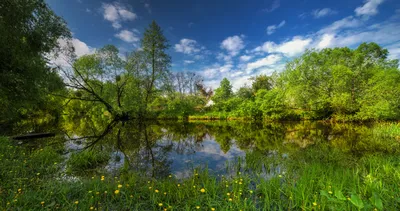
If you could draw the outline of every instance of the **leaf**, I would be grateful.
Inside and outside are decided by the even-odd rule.
[[[382,201],[378,195],[378,193],[377,195],[374,191],[373,194],[371,198],[370,199],[370,200],[374,206],[380,210],[383,210],[383,205]]]
[[[361,209],[364,207],[364,203],[363,202],[358,195],[354,194],[352,194],[351,197],[350,201],[352,201],[350,202],[358,208]]]
[[[346,199],[342,192],[340,190],[336,190],[334,196],[335,194],[335,196],[337,199],[345,201]]]

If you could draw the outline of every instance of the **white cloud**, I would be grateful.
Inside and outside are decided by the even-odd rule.
[[[200,52],[201,48],[197,43],[197,41],[189,39],[183,38],[185,39],[181,39],[179,44],[175,44],[175,46],[174,47],[176,52],[178,52],[186,54],[191,54],[195,53]]]
[[[222,42],[220,45],[220,48],[227,50],[231,56],[235,56],[245,47],[244,43],[242,39],[243,35],[239,36],[235,35],[235,36],[228,37],[224,40]]]
[[[84,55],[92,54],[94,53],[96,49],[87,45],[86,43],[76,38],[71,38],[73,39],[69,40],[70,44],[74,47],[74,52],[75,54],[78,58]],[[60,52],[62,53],[58,56],[49,54],[48,56],[52,65],[61,66],[61,67],[65,67],[69,66],[68,62],[72,58],[69,58],[68,54],[64,52]],[[58,42],[61,49],[68,49],[68,40],[63,39],[59,39]]]
[[[284,26],[285,24],[285,20],[284,20],[278,25],[272,25],[267,27],[267,34],[269,35],[273,34],[276,30]]]
[[[240,57],[240,61],[245,62],[246,62],[252,59],[253,57],[248,55],[244,55]]]
[[[291,57],[296,56],[304,52],[307,47],[309,47],[310,43],[312,42],[312,38],[304,38],[300,36],[296,36],[291,39],[291,40],[277,44],[273,42],[269,41],[265,42],[263,45],[258,47],[253,50],[253,52],[257,52],[276,53],[281,53],[285,55],[286,56]]]
[[[322,49],[324,48],[331,47],[335,36],[334,34],[324,34],[319,42],[317,46],[318,49]]]
[[[131,43],[136,42],[140,40],[139,36],[137,35],[137,31],[122,30],[122,32],[121,30],[118,34],[114,34],[116,35],[114,36],[126,42]]]
[[[325,17],[325,16],[337,14],[337,12],[336,11],[329,8],[324,8],[322,9],[318,9],[312,10],[314,11],[310,14],[312,14],[314,18],[318,18]]]
[[[256,69],[260,68],[261,67],[270,66],[274,65],[280,61],[282,60],[282,56],[274,54],[270,55],[269,55],[266,57],[255,61],[247,64],[246,67],[246,72],[249,73]]]
[[[387,48],[389,52],[389,58],[392,59],[400,59],[400,41],[396,43],[388,46],[385,46],[385,48]]]
[[[184,60],[184,64],[191,64],[195,62],[191,60]]]
[[[121,28],[121,23],[119,22],[126,21],[132,21],[136,19],[137,15],[129,10],[123,5],[117,2],[112,2],[114,3],[103,3],[102,6],[103,15],[104,19],[110,21],[115,29],[117,29]]]
[[[380,4],[384,2],[384,0],[366,0],[364,5],[360,7],[358,7],[354,10],[357,16],[366,16],[366,17],[370,16],[374,16],[374,15],[378,14],[378,12],[377,8]]]
[[[262,10],[265,12],[272,12],[278,8],[280,7],[280,0],[274,0],[272,3],[273,4],[269,7]]]
[[[325,27],[318,31],[322,34],[327,33],[331,33],[345,29],[351,28],[355,28],[360,26],[363,24],[361,20],[357,19],[352,16],[349,16],[334,22],[326,27]]]

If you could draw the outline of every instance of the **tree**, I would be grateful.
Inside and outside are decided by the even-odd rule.
[[[142,53],[144,54],[145,62],[145,67],[141,71],[141,81],[144,85],[144,114],[148,114],[148,105],[155,96],[161,89],[165,82],[168,78],[169,69],[171,64],[171,59],[169,55],[165,52],[170,46],[167,40],[164,36],[160,27],[154,20],[146,30],[143,37],[141,41]]]
[[[63,88],[61,80],[53,69],[48,66],[48,62],[47,55],[51,52],[57,50],[59,46],[58,40],[71,38],[71,34],[66,25],[65,21],[54,13],[43,0],[4,0],[0,2],[0,104],[1,108],[0,115],[1,120],[15,118],[17,114],[22,112],[31,113],[35,110],[42,109],[52,109],[47,106],[53,106],[45,103],[50,100],[48,93],[54,92]]]
[[[216,102],[222,102],[227,100],[233,96],[232,86],[227,78],[222,78],[224,79],[220,82],[220,86],[215,91],[215,95],[213,96],[213,100]]]
[[[262,74],[254,77],[252,77],[249,79],[253,81],[252,84],[252,89],[255,94],[258,90],[263,89],[270,90],[272,87],[272,81],[271,77],[270,77],[266,75]]]

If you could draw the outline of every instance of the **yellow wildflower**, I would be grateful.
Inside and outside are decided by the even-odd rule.
[[[159,193],[159,190],[156,189],[155,192],[158,193]]]
[[[96,192],[96,195],[99,195],[99,192]]]
[[[22,191],[22,189],[18,189],[18,192],[21,193]]]
[[[230,198],[227,200],[231,201],[234,199]]]
[[[161,203],[157,204],[161,207],[164,205]]]
[[[133,198],[133,195],[130,195],[130,198]]]
[[[164,192],[164,196],[165,195],[168,193]]]
[[[169,175],[169,178],[172,178],[172,175]]]
[[[230,193],[225,194],[228,196],[230,196]]]
[[[196,188],[196,186],[193,186],[193,188]]]
[[[242,182],[239,182],[239,185],[242,185]]]
[[[196,206],[196,209],[200,209],[200,206]]]
[[[215,208],[211,208],[212,211],[215,211]]]
[[[329,194],[333,194],[333,192],[332,191],[328,191]]]
[[[249,191],[251,195],[253,192],[252,190]]]
[[[123,186],[120,184],[119,183],[118,188],[122,188]]]
[[[203,187],[200,191],[203,193],[206,192],[206,191]]]
[[[43,200],[41,203],[42,207],[45,203]]]
[[[93,210],[94,208],[95,207],[90,207],[90,210]]]
[[[176,185],[179,187],[180,187],[180,184]]]
[[[114,192],[115,194],[119,194],[120,191],[119,190],[115,190]]]
[[[80,202],[78,201],[73,202],[76,204],[77,204]]]
[[[279,174],[278,177],[281,178],[283,176]]]
[[[313,202],[313,206],[317,206],[317,202]]]

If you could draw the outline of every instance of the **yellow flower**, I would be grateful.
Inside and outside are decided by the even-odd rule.
[[[228,196],[230,196],[230,193],[225,194]]]
[[[169,175],[169,178],[172,178],[172,175]]]
[[[115,190],[114,192],[115,194],[119,194],[120,191],[119,190]]]
[[[196,209],[200,209],[200,206],[196,206]]]
[[[168,193],[164,192],[164,196],[165,195]]]
[[[159,193],[159,190],[156,189],[155,192],[158,193]]]
[[[105,177],[103,176],[101,176],[101,181],[104,181]]]
[[[180,187],[180,184],[176,185],[179,187]]]
[[[253,192],[252,190],[249,191],[251,195]]]
[[[239,182],[239,185],[243,184],[241,183],[243,182]]]
[[[230,201],[232,201],[232,198],[227,199]]]
[[[215,208],[211,208],[212,211],[215,211]]]
[[[94,208],[95,207],[90,207],[90,210],[93,210]]]
[[[41,205],[44,205],[46,203],[43,201],[42,200]]]
[[[203,187],[200,191],[203,193],[206,192],[206,191]]]
[[[196,188],[196,186],[193,186],[193,188]]]
[[[317,206],[317,202],[313,202],[313,206]]]
[[[118,188],[122,188],[123,186],[120,184],[119,183]]]
[[[283,176],[279,174],[278,177],[281,178]]]
[[[130,198],[133,198],[133,195],[130,195]]]
[[[161,203],[157,204],[161,207],[164,205]]]
[[[78,201],[73,202],[76,204],[77,204],[80,202]]]
[[[21,193],[22,189],[18,189],[18,192]]]
[[[99,195],[99,192],[96,192],[96,195]]]
[[[328,191],[329,194],[333,194],[333,192],[332,191]]]

